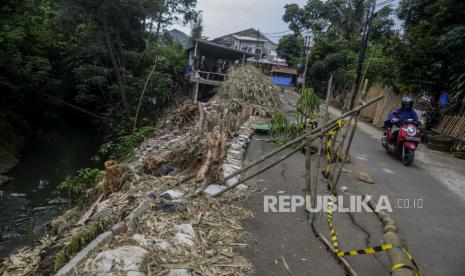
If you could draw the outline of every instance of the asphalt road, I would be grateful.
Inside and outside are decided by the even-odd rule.
[[[345,187],[345,192],[340,191],[340,195],[372,195],[375,199],[382,195],[387,196],[394,210],[391,215],[397,223],[399,234],[406,242],[410,251],[424,275],[465,275],[465,162],[446,154],[432,151],[422,147],[418,150],[416,162],[410,167],[404,167],[398,159],[385,153],[379,142],[381,131],[361,122],[351,149],[352,162],[347,165],[339,187]],[[294,213],[264,213],[264,195],[303,195],[304,179],[304,157],[300,152],[285,162],[258,176],[247,183],[253,190],[244,205],[255,213],[255,219],[245,223],[245,227],[252,235],[249,248],[243,252],[254,263],[257,275],[284,275],[288,272],[283,257],[292,275],[345,275],[344,271],[332,256],[314,236],[306,219],[306,212],[302,207]],[[333,218],[341,249],[346,250],[361,249],[368,246],[375,246],[382,243],[382,227],[375,214],[363,213],[335,213]],[[385,253],[352,257],[346,257],[360,275],[389,275],[390,265]],[[273,145],[266,141],[266,136],[255,135],[247,153],[247,159],[252,160],[273,149]],[[365,172],[374,177],[376,183],[371,185],[360,181],[356,178],[360,172]],[[320,230],[329,237],[325,214],[320,219]],[[295,94],[286,93],[286,98],[292,103],[298,98]],[[324,184],[319,187],[320,195],[325,193]]]

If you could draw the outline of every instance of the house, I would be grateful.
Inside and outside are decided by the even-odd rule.
[[[253,56],[251,52],[236,49],[202,39],[193,39],[193,45],[187,49],[189,56],[189,66],[186,73],[189,75],[189,80],[193,86],[193,97],[195,102],[199,98],[203,98],[214,92],[214,87],[222,85],[222,82],[225,80],[230,69],[236,66],[244,65],[248,58]]]
[[[212,42],[218,44],[238,50],[245,51],[254,54],[246,60],[247,62],[259,65],[265,75],[270,76],[276,85],[290,86],[296,83],[297,75],[297,70],[290,68],[285,60],[279,58],[277,54],[277,44],[268,38],[257,30],[252,28],[219,37],[212,40]]]
[[[192,67],[193,71],[209,73],[210,76],[216,74],[227,74],[228,69],[238,64],[243,65],[253,54],[247,51],[236,49],[202,39],[194,39],[194,44],[188,48],[189,54],[189,63]]]
[[[265,36],[257,30],[252,28],[230,34],[219,37],[212,40],[213,43],[220,44],[232,48],[249,52],[255,54],[260,57],[260,59],[266,56],[271,56],[276,57],[277,55],[276,48],[277,50],[277,44]]]

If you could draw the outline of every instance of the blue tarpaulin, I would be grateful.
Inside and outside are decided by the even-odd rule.
[[[440,95],[440,97],[439,104],[441,109],[444,109],[446,107],[448,100],[448,95],[449,97],[448,93],[444,92]]]
[[[274,76],[272,78],[274,84],[276,85],[291,86],[292,82],[292,77]]]

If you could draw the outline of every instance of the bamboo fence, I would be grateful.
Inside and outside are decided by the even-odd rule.
[[[460,151],[465,150],[465,116],[459,116],[447,115],[443,117],[438,126],[435,130],[442,135],[447,136],[453,138],[454,142],[454,146],[453,146],[455,150]]]
[[[362,100],[367,98],[371,98],[379,96],[384,96],[383,100],[361,111],[361,116],[367,119],[372,122],[374,126],[381,127],[384,125],[384,121],[388,118],[389,114],[396,110],[400,106],[401,100],[407,94],[395,94],[391,89],[387,88],[383,88],[382,86],[375,84],[365,93]]]
[[[383,95],[384,96],[383,100],[376,103],[368,107],[361,111],[361,116],[372,122],[372,124],[378,127],[382,127],[385,121],[388,117],[390,113],[400,106],[401,99],[409,94],[395,94],[391,89],[383,87],[375,83],[366,93],[359,97],[359,100],[370,99]],[[465,151],[465,116],[459,116],[450,114],[443,117],[435,130],[438,134],[452,138],[454,140],[453,149],[459,151]]]

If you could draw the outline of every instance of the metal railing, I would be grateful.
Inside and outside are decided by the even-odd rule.
[[[224,81],[226,80],[227,76],[227,74],[219,73],[204,71],[196,71],[195,74],[196,78],[197,76],[199,77],[207,80]]]

